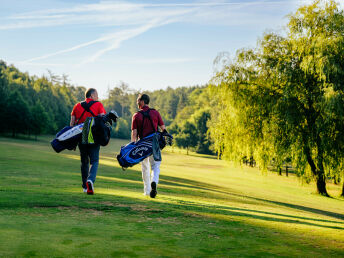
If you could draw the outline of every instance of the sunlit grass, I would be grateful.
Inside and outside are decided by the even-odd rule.
[[[255,168],[236,167],[213,157],[191,153],[187,155],[179,150],[168,148],[163,151],[163,159],[157,199],[152,199],[143,195],[140,164],[123,172],[115,158],[116,153],[126,141],[116,139],[111,141],[110,146],[101,149],[101,156],[94,196],[88,196],[82,193],[81,186],[79,152],[65,151],[59,154],[54,153],[48,142],[49,136],[36,141],[18,140],[0,137],[0,238],[0,254],[6,256],[159,256],[185,257],[196,256],[292,256],[313,257],[344,256],[344,200],[336,197],[340,195],[340,185],[330,185],[330,192],[334,198],[327,198],[314,194],[314,184],[301,184],[300,180],[293,175],[286,177],[271,172],[263,173]]]

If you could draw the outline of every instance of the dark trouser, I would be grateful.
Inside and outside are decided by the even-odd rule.
[[[86,189],[86,184],[87,180],[91,180],[94,184],[96,177],[99,161],[99,155],[100,145],[98,144],[83,144],[79,143],[80,156],[81,160],[81,165],[82,187]],[[88,166],[91,165],[91,167]]]

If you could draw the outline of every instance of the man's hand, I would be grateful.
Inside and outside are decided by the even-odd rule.
[[[162,134],[165,138],[167,144],[171,146],[172,146],[173,142],[173,137],[172,135],[168,133],[166,129],[164,129],[162,133]]]
[[[71,116],[70,125],[70,126],[74,126],[75,124],[76,117],[75,116]]]

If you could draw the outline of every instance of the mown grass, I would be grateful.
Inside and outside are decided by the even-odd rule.
[[[282,177],[269,172],[264,175],[256,169],[248,168],[237,168],[208,156],[192,154],[188,156],[171,149],[164,150],[157,199],[146,198],[142,194],[142,182],[139,165],[124,171],[118,166],[115,155],[123,141],[113,139],[108,147],[101,149],[101,156],[94,196],[82,194],[78,151],[65,151],[57,155],[48,144],[49,137],[43,137],[36,141],[0,138],[0,256],[9,257],[13,256],[22,257],[42,256],[49,257],[197,257],[213,256],[220,257],[337,257],[344,256],[344,200],[339,198],[326,198],[314,194],[314,185],[301,185],[296,176]],[[329,192],[334,196],[339,196],[341,186],[329,185]]]

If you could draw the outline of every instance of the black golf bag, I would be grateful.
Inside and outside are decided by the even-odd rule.
[[[118,116],[115,111],[111,111],[103,116],[89,117],[86,122],[72,127],[68,126],[65,127],[57,133],[55,139],[52,140],[51,143],[52,148],[58,153],[66,149],[70,150],[74,150],[78,144],[78,143],[82,141],[82,136],[91,134],[94,141],[93,143],[100,144],[101,146],[105,146],[109,143],[111,130],[112,121],[116,123]],[[87,141],[83,143],[88,143]]]

